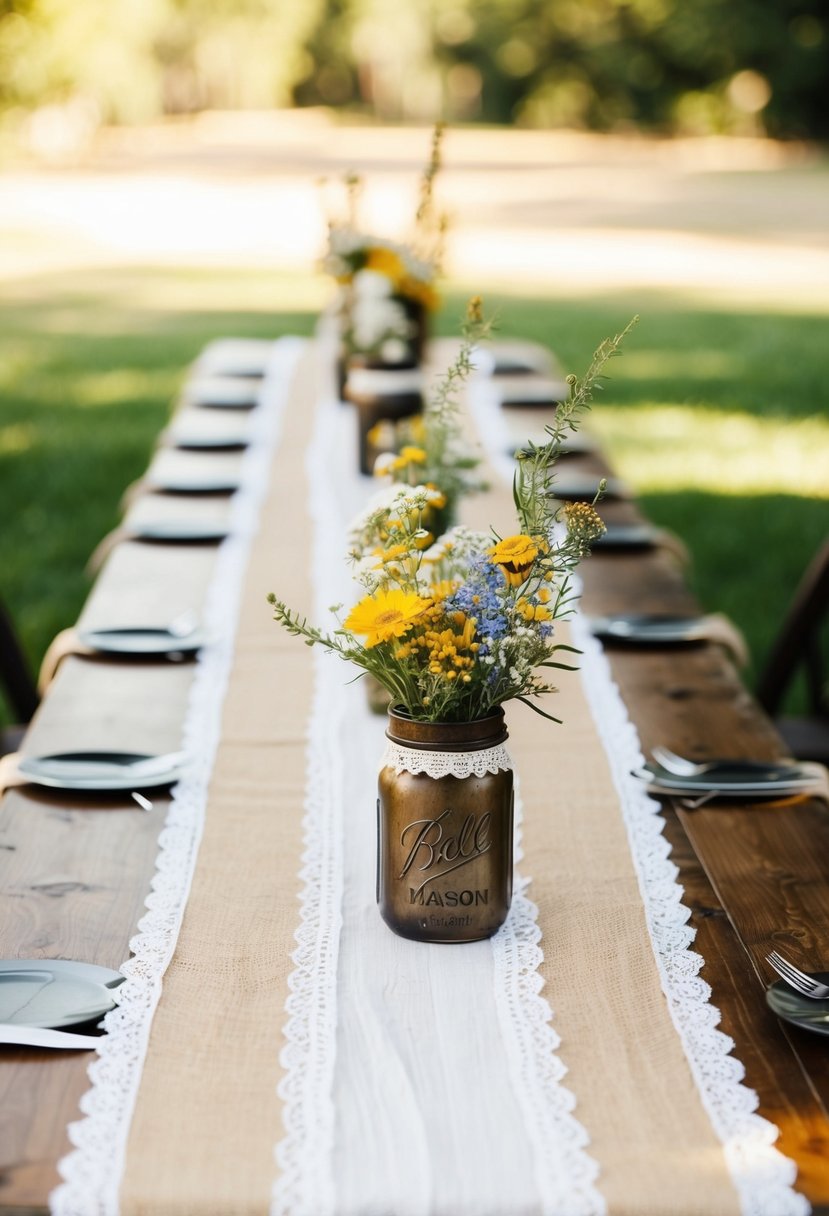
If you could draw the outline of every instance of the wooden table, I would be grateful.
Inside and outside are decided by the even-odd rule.
[[[799,1185],[818,1212],[829,1212],[829,1054],[822,1039],[783,1025],[766,1007],[762,990],[771,977],[763,956],[775,945],[806,967],[829,957],[829,817],[826,806],[816,801],[786,809],[704,807],[691,813],[665,802],[666,829],[681,875],[715,1005],[760,1100],[760,1113],[780,1128],[779,1148],[799,1165]],[[28,787],[7,792],[0,804],[2,895],[0,957],[78,957],[117,969],[126,957],[153,870],[158,833],[169,799],[155,796],[151,812],[135,814],[132,804],[56,796]],[[705,645],[649,651],[610,648],[612,669],[645,750],[659,742],[691,757],[722,753],[770,758],[780,753],[780,741],[720,647]],[[88,739],[131,750],[175,750],[193,671],[192,663],[128,663],[71,657],[64,661],[28,735],[25,751],[59,751]],[[4,1047],[0,1049],[0,1212],[41,1214],[58,1179],[54,1163],[69,1150],[65,1131],[87,1086],[87,1055]],[[98,578],[80,622],[87,627],[118,616],[161,621],[202,602],[216,551],[211,546],[161,546],[126,541],[116,547]],[[624,611],[683,613],[696,611],[676,557],[664,548],[637,552],[597,551],[583,566],[585,609],[593,614]],[[608,522],[627,523],[642,519],[635,502],[607,502],[602,511]],[[601,455],[567,456],[567,467],[597,474],[609,472]],[[217,503],[193,503],[186,509],[215,515]]]

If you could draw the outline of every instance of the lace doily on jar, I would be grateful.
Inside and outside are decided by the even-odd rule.
[[[392,767],[396,773],[408,772],[414,775],[423,773],[433,778],[452,776],[462,779],[472,775],[479,777],[513,769],[513,765],[508,751],[504,743],[490,748],[472,751],[429,751],[406,747],[389,741],[381,760],[380,767]]]

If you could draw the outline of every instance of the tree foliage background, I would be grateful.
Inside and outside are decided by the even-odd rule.
[[[638,127],[662,132],[768,134],[780,137],[826,139],[829,129],[826,88],[829,77],[829,12],[825,0],[203,0],[0,0],[0,110],[13,118],[45,106],[82,107],[97,121],[134,122],[204,109],[318,105],[349,109],[386,120],[469,121],[616,131]]]

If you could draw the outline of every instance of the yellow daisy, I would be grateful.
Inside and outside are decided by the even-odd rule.
[[[501,568],[511,586],[520,586],[526,579],[539,552],[537,545],[529,536],[518,534],[503,539],[487,551],[490,560]]]
[[[344,627],[352,633],[367,636],[364,644],[367,650],[380,643],[403,635],[411,629],[415,621],[429,608],[431,601],[416,594],[397,589],[393,589],[366,596],[356,604],[344,622]]]

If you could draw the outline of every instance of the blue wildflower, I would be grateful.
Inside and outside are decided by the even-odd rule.
[[[479,656],[489,654],[487,639],[494,640],[505,636],[510,626],[501,599],[506,584],[502,572],[484,557],[478,557],[472,560],[469,578],[446,600],[446,610],[463,612],[467,617],[475,618],[477,635],[480,643]]]

